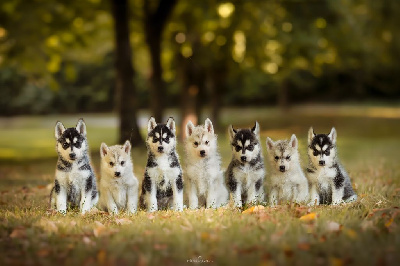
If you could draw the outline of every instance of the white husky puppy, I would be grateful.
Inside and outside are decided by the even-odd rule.
[[[266,141],[268,149],[268,160],[270,164],[270,175],[269,180],[270,186],[269,200],[270,205],[274,206],[279,203],[288,202],[305,203],[308,199],[308,182],[301,168],[298,150],[298,141],[295,135],[293,134],[290,140],[279,140],[275,142],[268,137]]]
[[[194,209],[198,208],[199,202],[199,198],[205,201],[205,206],[208,208],[216,208],[224,205],[228,202],[229,194],[224,182],[223,172],[221,170],[221,159],[218,152],[217,141],[217,137],[214,133],[214,129],[211,120],[207,118],[204,125],[195,126],[190,120],[186,126],[186,134],[185,147],[187,155],[186,162],[186,171],[187,193],[189,201],[189,208]],[[203,201],[200,205],[204,205]]]
[[[138,199],[138,181],[133,172],[133,166],[130,153],[131,149],[131,143],[127,140],[123,146],[119,145],[116,145],[108,147],[105,143],[102,143],[100,148],[101,160],[101,171],[99,207],[104,210],[116,214],[122,209],[126,210],[129,214],[135,213],[137,209]]]

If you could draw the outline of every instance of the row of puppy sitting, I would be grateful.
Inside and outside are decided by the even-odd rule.
[[[228,129],[232,154],[232,159],[226,171],[222,172],[220,156],[217,145],[217,137],[210,119],[206,119],[205,124],[196,126],[190,120],[186,126],[186,137],[184,145],[186,151],[184,181],[182,169],[176,149],[176,126],[173,118],[169,118],[166,124],[157,123],[153,117],[148,121],[148,133],[146,142],[148,151],[148,157],[139,198],[139,183],[133,172],[133,166],[131,158],[131,145],[128,140],[122,145],[108,146],[103,142],[100,149],[101,165],[100,193],[98,193],[96,179],[89,157],[86,127],[84,120],[80,119],[75,127],[66,129],[61,122],[57,122],[55,129],[56,147],[58,158],[54,186],[50,195],[50,207],[62,213],[66,213],[67,205],[80,208],[81,213],[85,213],[97,204],[97,208],[114,213],[124,210],[129,213],[135,213],[139,206],[151,212],[160,209],[171,208],[177,211],[182,211],[184,207],[183,192],[185,186],[189,209],[195,209],[202,205],[208,208],[216,208],[226,205],[232,199],[234,206],[240,207],[244,204],[264,203],[265,199],[265,186],[270,206],[282,203],[292,202],[311,205],[326,204],[337,204],[357,200],[348,175],[338,160],[336,142],[337,134],[333,127],[329,134],[315,134],[311,127],[308,133],[308,148],[309,164],[304,175],[300,162],[298,148],[298,140],[294,134],[289,140],[278,140],[266,139],[269,167],[268,179],[264,183],[266,174],[260,138],[260,128],[258,122],[250,129],[234,129],[232,125]]]

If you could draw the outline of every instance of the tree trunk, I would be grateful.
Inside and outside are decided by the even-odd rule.
[[[148,34],[148,44],[150,52],[151,61],[152,67],[152,72],[150,78],[150,104],[152,115],[155,117],[156,121],[162,122],[163,117],[163,113],[165,106],[165,84],[162,78],[161,55],[161,32],[153,31],[152,30],[152,34]]]
[[[137,104],[135,87],[133,81],[134,71],[132,65],[132,54],[129,37],[129,27],[128,12],[129,8],[127,0],[111,0],[112,12],[114,20],[115,38],[116,62],[115,61],[116,71],[116,79],[117,105],[120,122],[119,129],[119,143],[122,143],[127,140],[131,141],[132,146],[136,146],[143,145],[143,141],[139,129],[137,122]]]
[[[152,114],[156,120],[162,122],[164,107],[165,109],[165,94],[166,87],[164,82],[162,79],[161,52],[161,48],[162,34],[168,18],[172,11],[177,1],[178,0],[159,0],[157,7],[154,9],[149,0],[145,0],[143,5],[145,17],[145,27],[146,41],[149,48],[152,66],[152,71],[149,82],[150,84],[150,105]]]

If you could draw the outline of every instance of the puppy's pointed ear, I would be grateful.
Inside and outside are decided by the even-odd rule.
[[[255,135],[259,136],[260,130],[260,128],[258,123],[256,120],[255,124],[251,130]]]
[[[63,124],[59,121],[57,121],[55,128],[55,138],[58,139],[61,137],[65,130],[65,128]]]
[[[311,126],[308,132],[308,144],[312,144],[311,143],[313,139],[316,135],[314,132],[313,128]]]
[[[185,129],[186,133],[186,137],[190,137],[192,135],[194,128],[194,124],[189,120],[186,126],[186,131]]]
[[[205,128],[209,133],[214,134],[214,128],[212,123],[210,119],[208,117],[205,121]]]
[[[234,125],[230,125],[228,129],[229,137],[230,137],[230,141],[232,141],[237,132],[238,131],[234,129],[233,126]]]
[[[332,144],[336,145],[336,143],[337,135],[336,130],[333,126],[330,133],[328,136],[331,140]]]
[[[76,124],[76,129],[81,135],[86,136],[86,125],[83,119],[84,118],[80,118],[78,121],[77,126]]]
[[[154,117],[151,117],[148,122],[148,133],[150,133],[157,125],[157,124]]]
[[[100,153],[102,158],[108,154],[109,149],[107,145],[103,142],[102,144],[101,142]]]
[[[176,132],[176,128],[174,119],[171,117],[169,117],[167,121],[166,126],[174,133]]]
[[[271,138],[267,137],[266,142],[266,144],[269,150],[272,150],[275,144],[273,140]]]
[[[297,150],[298,145],[298,141],[296,136],[294,133],[291,137],[290,142],[292,148],[296,148]]]
[[[124,143],[123,147],[123,151],[124,149],[125,153],[129,154],[131,150],[131,144],[129,140],[128,140]]]

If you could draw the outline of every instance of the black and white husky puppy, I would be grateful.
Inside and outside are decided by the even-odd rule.
[[[190,120],[186,126],[186,133],[185,148],[187,156],[186,157],[185,181],[187,188],[187,192],[189,203],[189,208],[194,209],[198,208],[200,198],[203,202],[199,204],[204,205],[208,208],[216,208],[227,204],[229,198],[229,194],[225,185],[223,173],[221,169],[221,159],[218,152],[217,137],[214,133],[214,129],[211,120],[207,118],[204,125],[195,126]]]
[[[287,202],[306,203],[308,200],[308,195],[309,191],[308,186],[308,181],[304,174],[300,164],[300,159],[298,151],[298,141],[295,135],[293,134],[290,140],[282,140],[274,141],[268,137],[266,141],[268,149],[268,155],[267,157],[271,167],[269,170],[271,173],[269,176],[268,180],[270,184],[269,202],[272,207],[281,202]]]
[[[55,209],[59,212],[65,214],[67,209],[67,202],[73,206],[79,206],[81,213],[83,214],[89,211],[98,201],[98,194],[96,186],[96,178],[91,165],[88,150],[88,144],[86,136],[86,126],[83,119],[80,119],[75,127],[65,129],[61,122],[57,122],[55,128],[56,148],[58,155],[58,159],[55,176],[55,183],[50,195],[50,207]]]
[[[127,214],[132,214],[136,212],[138,203],[138,181],[133,172],[133,164],[131,158],[131,145],[128,139],[123,145],[108,146],[104,143],[102,143],[100,148],[101,160],[101,167],[100,192],[100,197],[98,206],[102,209],[111,213],[116,214],[121,210],[126,210]]]
[[[183,185],[182,172],[176,148],[176,128],[174,119],[170,117],[166,124],[156,123],[155,119],[151,117],[148,123],[148,136],[146,142],[148,153],[148,159],[143,179],[141,201],[145,206],[149,212],[155,211],[159,208],[166,208],[172,196],[173,209],[179,211],[183,211]]]
[[[265,170],[262,153],[262,149],[259,136],[260,130],[258,122],[256,122],[254,127],[250,129],[239,129],[235,130],[232,125],[228,129],[232,151],[232,159],[226,172],[227,185],[232,195],[233,200],[236,207],[242,207],[242,202],[249,203],[264,202],[264,190],[263,186],[265,175]]]
[[[357,197],[352,187],[350,179],[342,165],[341,165],[337,156],[337,148],[336,144],[337,134],[335,128],[332,128],[330,134],[315,134],[311,126],[308,133],[308,149],[309,165],[307,169],[307,175],[310,185],[310,192],[311,204],[331,204],[336,205],[345,202],[355,201]]]

